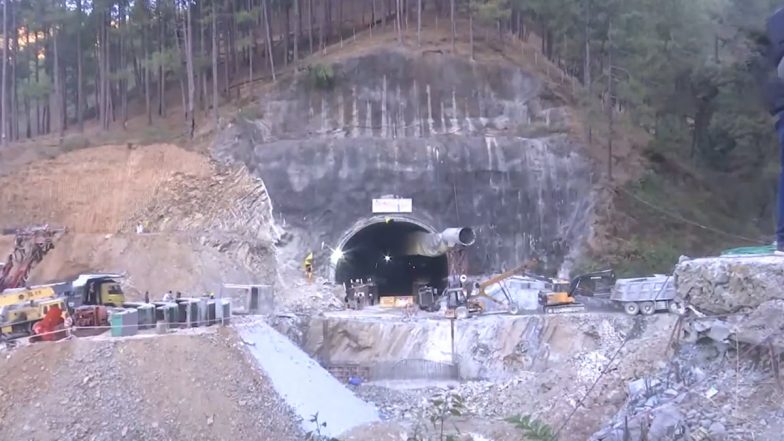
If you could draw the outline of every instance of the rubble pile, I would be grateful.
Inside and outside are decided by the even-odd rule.
[[[275,392],[266,376],[251,363],[243,345],[230,330],[223,333],[121,339],[85,338],[20,348],[0,358],[0,370],[16,374],[0,377],[0,439],[82,440],[221,439],[254,440],[264,433],[271,439],[294,441],[304,439],[298,419]]]
[[[681,348],[672,358],[667,368],[652,376],[638,378],[629,384],[626,403],[610,424],[591,438],[597,441],[673,440],[678,439],[718,441],[732,439],[779,440],[784,429],[784,412],[779,404],[784,396],[779,370],[780,355],[784,346],[784,293],[780,290],[784,283],[784,259],[778,256],[748,255],[687,260],[683,258],[675,270],[679,295],[689,306],[689,313],[683,318]]]
[[[727,314],[755,308],[768,300],[777,299],[784,299],[784,292],[780,289],[784,284],[784,257],[776,256],[751,256],[725,256],[690,260],[682,258],[674,273],[677,283],[678,295],[686,302],[698,310],[707,314]]]
[[[705,337],[720,343],[736,342],[754,345],[771,345],[780,351],[784,348],[784,292],[781,288],[784,284],[784,258],[777,256],[730,256],[682,261],[676,268],[679,295],[691,308],[692,313],[684,327],[686,340],[693,343]]]
[[[778,440],[784,424],[784,413],[779,404],[784,394],[776,385],[775,376],[768,367],[760,367],[760,360],[748,356],[739,360],[737,352],[723,353],[712,344],[702,342],[699,346],[688,345],[676,356],[671,364],[656,375],[638,378],[628,384],[626,403],[607,426],[592,436],[591,441],[690,440],[706,440],[719,441],[733,439]]]
[[[174,174],[160,185],[149,202],[125,223],[124,230],[146,233],[194,234],[200,236],[202,243],[232,254],[240,262],[249,268],[268,272],[274,259],[274,243],[279,234],[275,228],[268,196],[262,181],[250,177],[246,171],[239,167],[214,166],[214,173],[204,176],[191,175],[179,172]]]

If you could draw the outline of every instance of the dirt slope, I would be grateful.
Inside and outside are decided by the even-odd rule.
[[[261,372],[252,366],[233,332],[223,328],[220,334],[182,335],[116,340],[101,338],[97,340],[82,339],[25,347],[4,356],[0,361],[0,370],[16,374],[0,376],[0,439],[55,440],[277,440],[302,440],[296,418],[282,402]]]
[[[244,169],[220,167],[204,156],[172,145],[160,144],[141,147],[107,146],[79,150],[24,166],[0,179],[0,228],[46,223],[67,228],[68,232],[31,275],[30,284],[67,279],[83,272],[106,271],[128,272],[131,297],[138,297],[148,290],[155,297],[168,290],[197,294],[218,290],[222,282],[250,283],[276,283],[277,277],[274,247],[275,233],[266,192],[262,182],[250,177]],[[11,249],[11,237],[0,238],[0,252]],[[137,226],[142,226],[144,234],[137,234]]]

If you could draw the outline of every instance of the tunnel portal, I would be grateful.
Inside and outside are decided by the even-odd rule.
[[[348,285],[351,280],[372,278],[378,285],[379,296],[395,296],[414,295],[414,284],[428,284],[441,290],[445,286],[448,273],[448,264],[446,255],[435,257],[429,257],[414,255],[406,255],[405,243],[410,234],[416,232],[428,232],[425,228],[412,222],[395,220],[384,222],[373,223],[359,230],[348,238],[343,245],[340,258],[335,264],[335,283]]]

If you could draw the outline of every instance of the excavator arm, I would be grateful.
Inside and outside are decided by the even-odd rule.
[[[517,267],[492,277],[477,285],[476,287],[478,291],[476,295],[492,299],[492,297],[488,296],[486,292],[487,288],[493,285],[501,282],[513,276],[520,274],[525,274],[539,263],[537,259],[530,259]],[[494,301],[499,302],[497,300],[493,299]]]
[[[500,286],[505,298],[506,303],[487,294],[487,288],[491,286],[499,283],[513,276],[520,274],[528,274],[528,271],[532,269],[538,265],[538,260],[534,258],[526,261],[520,265],[512,269],[491,277],[484,281],[475,285],[474,293],[470,297],[474,300],[480,297],[487,299],[499,305],[507,306],[514,315],[517,311],[517,306],[503,285]]]

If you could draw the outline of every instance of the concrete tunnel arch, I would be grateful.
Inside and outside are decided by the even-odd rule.
[[[380,296],[411,295],[415,281],[424,281],[442,290],[445,285],[449,270],[447,254],[434,257],[404,255],[401,251],[406,236],[414,232],[437,233],[436,228],[426,222],[411,216],[395,214],[374,216],[359,220],[341,236],[335,249],[340,251],[342,256],[339,260],[330,262],[332,279],[336,284],[343,285],[354,279],[371,277],[378,283]]]

